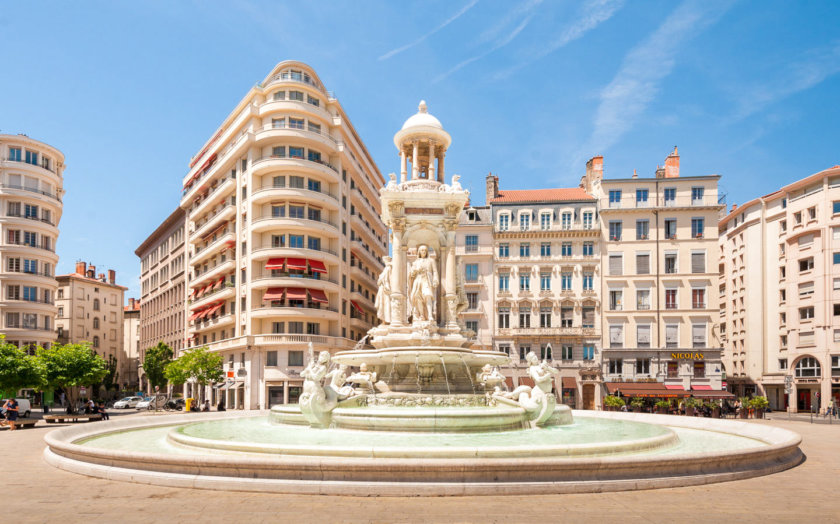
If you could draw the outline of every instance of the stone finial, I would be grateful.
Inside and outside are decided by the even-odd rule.
[[[418,112],[421,113],[427,113],[427,105],[425,101],[426,100],[421,100],[418,106]]]

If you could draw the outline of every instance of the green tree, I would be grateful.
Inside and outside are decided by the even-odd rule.
[[[88,342],[78,344],[54,344],[48,349],[41,347],[37,349],[36,357],[44,371],[45,382],[48,386],[62,389],[65,393],[71,409],[75,409],[79,396],[79,387],[84,386],[92,386],[100,383],[108,372],[105,360],[94,352]]]
[[[119,378],[119,374],[117,370],[117,359],[113,354],[109,354],[108,358],[106,361],[106,369],[107,371],[102,381],[102,386],[107,390],[115,390],[119,388],[118,382]]]
[[[205,346],[186,350],[179,358],[167,365],[165,373],[167,378],[172,384],[181,385],[192,379],[201,386],[200,391],[203,395],[204,386],[211,382],[220,382],[224,379],[223,366],[223,358],[220,354],[212,352]]]
[[[156,386],[163,388],[167,382],[167,378],[165,374],[166,367],[172,362],[173,355],[173,351],[168,345],[161,341],[156,347],[147,348],[143,362],[143,368],[149,383],[152,388]]]
[[[17,391],[24,388],[37,388],[44,385],[44,371],[36,357],[31,356],[13,344],[5,342],[5,335],[0,334],[0,394],[7,392],[11,395],[16,395]]]

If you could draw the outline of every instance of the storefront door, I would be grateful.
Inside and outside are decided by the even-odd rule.
[[[284,389],[281,385],[280,387],[268,387],[268,395],[269,407],[274,405],[283,404],[284,396]]]
[[[595,384],[583,384],[582,389],[583,409],[590,410],[595,410]]]
[[[298,403],[299,398],[301,394],[301,386],[289,386],[289,403],[292,404]]]
[[[798,397],[797,402],[797,408],[798,412],[806,412],[810,411],[811,407],[811,401],[812,391],[809,389],[798,389],[797,393]]]

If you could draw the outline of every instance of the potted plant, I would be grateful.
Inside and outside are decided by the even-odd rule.
[[[641,412],[643,407],[645,403],[644,399],[643,399],[639,397],[635,397],[633,398],[632,398],[630,403],[632,407],[634,412]]]
[[[748,418],[749,413],[750,397],[740,397],[739,400],[740,405],[739,414],[739,418],[744,419]]]
[[[604,405],[608,411],[618,411],[621,407],[625,405],[625,401],[621,398],[613,395],[610,395],[604,398]]]
[[[721,418],[721,408],[719,404],[713,401],[708,402],[708,407],[710,411],[712,419],[713,418]]]
[[[769,405],[767,398],[763,396],[757,396],[750,400],[750,405],[754,410],[754,418],[763,418],[764,411]]]
[[[668,414],[670,406],[671,406],[671,402],[667,400],[660,400],[655,403],[656,409],[657,407],[657,412],[661,414]]]
[[[696,409],[700,404],[698,400],[693,397],[689,397],[685,399],[685,416],[695,416]]]

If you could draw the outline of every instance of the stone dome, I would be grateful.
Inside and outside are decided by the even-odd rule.
[[[401,129],[404,130],[414,127],[434,127],[442,130],[443,128],[441,122],[427,111],[427,103],[423,100],[419,104],[417,113],[406,120]]]

